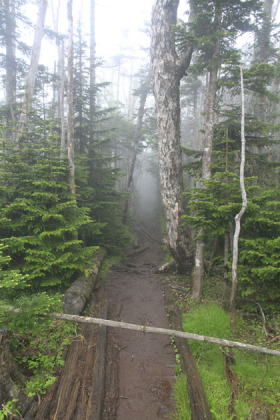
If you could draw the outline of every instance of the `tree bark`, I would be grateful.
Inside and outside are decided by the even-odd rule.
[[[241,66],[240,70],[241,80],[241,92],[242,104],[241,127],[241,152],[240,175],[240,184],[242,199],[242,207],[239,213],[235,217],[235,231],[233,241],[233,250],[232,273],[232,287],[230,301],[230,320],[231,328],[234,332],[235,328],[236,308],[236,296],[238,280],[237,267],[238,269],[238,250],[241,219],[246,210],[247,206],[247,197],[245,187],[244,177],[245,163],[245,146],[246,142],[245,135],[245,103],[243,77],[243,71]]]
[[[59,81],[60,79],[59,88],[59,116],[61,124],[61,133],[60,150],[61,148],[60,154],[62,158],[65,154],[66,145],[65,136],[65,117],[64,113],[65,103],[64,97],[65,85],[65,77],[64,50],[64,42],[62,38],[59,45]]]
[[[58,81],[57,103],[58,101],[57,110],[57,116],[60,121],[61,129],[60,152],[60,156],[63,157],[65,156],[65,115],[64,111],[65,105],[64,97],[65,89],[65,73],[64,50],[64,37],[59,34],[59,20],[60,4],[60,0],[56,0],[56,11],[54,8],[54,0],[52,0],[51,5],[54,26],[54,30],[56,34],[57,57],[58,59],[57,74],[59,82]]]
[[[26,411],[33,401],[33,399],[26,396],[21,389],[26,379],[20,371],[16,365],[12,356],[10,352],[10,337],[8,332],[0,329],[0,406],[2,409],[2,405],[11,400],[16,399],[15,407],[22,413],[26,412]],[[38,404],[34,403],[34,407]]]
[[[231,340],[223,339],[195,334],[176,330],[134,324],[111,320],[96,318],[65,314],[47,314],[46,317],[80,323],[96,324],[101,326],[107,326],[115,328],[121,328],[144,333],[153,333],[177,337],[216,344],[232,348],[238,348],[243,350],[280,356],[280,351],[274,350],[264,347],[232,341]],[[16,312],[20,313],[19,311],[15,310],[12,312]]]
[[[262,20],[261,24],[260,29],[256,31],[256,40],[255,57],[255,62],[260,63],[268,63],[272,56],[272,52],[271,31],[273,26],[272,17],[272,12],[274,0],[264,0],[263,5]],[[267,121],[270,117],[270,103],[269,99],[265,96],[260,94],[253,94],[251,99],[252,105],[254,109],[255,116],[262,121]],[[259,149],[253,146],[252,151],[259,154]]]
[[[151,77],[150,70],[147,76],[140,87],[141,91],[140,96],[140,100],[137,117],[137,121],[136,126],[134,132],[131,157],[129,165],[127,182],[126,189],[126,193],[130,195],[133,178],[135,164],[138,152],[139,143],[141,138],[141,133],[143,124],[143,120],[145,109],[145,105],[148,94],[150,90]],[[127,222],[128,213],[129,197],[127,197],[125,203],[123,212],[123,216],[122,221],[125,225]]]
[[[213,47],[213,56],[210,63],[209,80],[205,104],[205,118],[203,144],[202,167],[202,173],[201,177],[202,181],[208,181],[211,177],[212,145],[213,141],[215,116],[215,111],[216,95],[218,84],[219,58],[220,48],[220,34],[217,34],[214,46]],[[193,287],[192,298],[199,301],[202,284],[204,277],[204,256],[205,244],[203,239],[201,239],[204,232],[202,227],[198,233],[200,238],[196,242],[195,265],[193,272]],[[221,25],[222,15],[222,9],[217,6],[215,13],[213,28],[213,32],[218,33]],[[205,184],[201,183],[201,188],[206,188]]]
[[[74,138],[73,109],[73,19],[72,10],[73,0],[68,0],[67,6],[68,18],[68,74],[67,97],[68,110],[67,125],[68,154],[69,165],[70,167],[70,175],[69,179],[70,189],[71,194],[75,195],[76,191],[75,184],[75,173],[74,150]]]
[[[96,80],[96,54],[95,19],[95,0],[90,0],[90,142],[91,148],[94,142],[94,124],[96,108],[95,92]]]
[[[86,303],[89,299],[95,287],[98,280],[99,271],[106,254],[104,250],[100,250],[96,252],[93,258],[91,270],[91,274],[87,276],[83,276],[77,279],[66,291],[62,299],[64,303],[63,306],[63,313],[73,314],[77,315],[81,313],[84,308]]]
[[[9,118],[15,123],[15,114],[14,116],[16,101],[16,38],[16,32],[15,9],[15,5],[9,0],[4,0],[5,10],[5,30],[6,52],[6,81],[5,85],[6,89],[6,97],[7,103],[9,107]]]
[[[159,167],[162,198],[166,222],[168,244],[172,255],[181,271],[189,270],[193,265],[193,251],[191,237],[188,229],[183,227],[181,223],[181,217],[183,213],[183,178],[180,139],[180,81],[189,66],[192,54],[192,45],[179,57],[176,52],[174,42],[172,38],[172,27],[176,25],[179,0],[157,0],[154,6],[152,14],[152,29],[151,56],[154,93],[157,111],[159,155]]]
[[[176,337],[175,342],[179,352],[182,371],[187,377],[187,389],[189,397],[191,410],[191,416],[192,420],[210,420],[212,417],[209,407],[202,381],[199,373],[188,341],[180,337]],[[165,302],[167,306],[167,311],[169,315],[169,319],[174,329],[178,330],[182,330],[181,318],[174,308],[174,302],[170,288],[168,286],[164,288],[165,294]]]
[[[28,120],[28,115],[29,109],[32,99],[34,92],[35,84],[37,73],[40,55],[41,47],[41,43],[43,38],[44,32],[44,25],[47,8],[48,4],[48,0],[41,0],[39,6],[37,21],[34,37],[34,40],[29,70],[26,82],[26,97],[20,114],[18,135],[17,136],[17,142],[19,138],[23,133],[26,127]]]

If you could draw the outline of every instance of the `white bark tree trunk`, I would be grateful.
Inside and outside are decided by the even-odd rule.
[[[65,90],[65,73],[64,50],[64,43],[63,38],[60,42],[59,47],[59,103],[58,114],[60,119],[61,125],[61,137],[60,146],[61,150],[60,153],[62,158],[65,154],[66,145],[65,136],[66,132],[65,127],[65,110],[64,112],[65,106],[64,94]]]
[[[73,16],[72,14],[73,0],[68,0],[67,6],[68,22],[68,74],[67,97],[68,110],[67,121],[67,129],[68,151],[68,157],[70,169],[70,176],[69,180],[70,188],[70,192],[74,195],[76,191],[75,184],[75,173],[74,150],[74,135],[73,112]]]
[[[29,109],[32,99],[34,92],[35,84],[40,56],[41,46],[42,38],[43,40],[45,18],[48,4],[48,0],[41,0],[39,4],[38,14],[36,27],[34,36],[34,40],[31,57],[30,63],[29,70],[26,81],[26,98],[21,110],[19,122],[19,128],[17,137],[17,141],[24,131],[26,127],[28,120],[28,115]]]
[[[10,113],[10,119],[15,123],[15,114],[14,114],[16,102],[16,38],[16,24],[14,16],[15,16],[15,5],[9,0],[4,0],[5,10],[5,25],[6,33],[5,35],[6,47],[6,97],[7,103],[9,107]]]
[[[245,187],[244,177],[245,161],[245,147],[246,143],[245,134],[245,100],[243,78],[243,71],[241,66],[240,70],[241,80],[241,98],[242,104],[241,127],[241,152],[240,175],[240,184],[242,200],[242,206],[240,211],[235,217],[235,231],[233,241],[233,250],[232,273],[232,287],[230,301],[230,311],[231,319],[230,317],[231,328],[234,332],[235,327],[236,307],[236,296],[238,281],[238,276],[237,272],[238,266],[238,253],[239,237],[241,225],[241,219],[246,210],[247,206],[247,197]]]
[[[172,35],[173,26],[177,24],[177,12],[179,0],[157,0],[153,8],[152,19],[151,59],[153,76],[154,94],[156,103],[158,124],[159,166],[162,199],[165,213],[167,236],[169,248],[180,270],[190,270],[193,265],[193,253],[191,237],[187,228],[182,228],[181,217],[183,213],[183,180],[180,135],[180,80],[184,75],[190,63],[192,52],[192,45],[180,58],[176,53]]]

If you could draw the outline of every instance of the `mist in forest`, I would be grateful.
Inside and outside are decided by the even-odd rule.
[[[138,156],[137,161],[134,185],[135,193],[135,211],[137,219],[146,226],[154,226],[159,216],[160,203],[161,203],[159,186],[158,175],[158,165],[157,163],[158,157],[154,150],[147,148]]]

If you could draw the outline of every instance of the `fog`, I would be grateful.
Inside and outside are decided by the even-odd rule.
[[[147,148],[137,157],[136,168],[134,179],[135,199],[135,212],[137,219],[147,227],[154,227],[158,222],[160,216],[161,206],[158,172],[158,164],[157,166],[158,157],[154,150]]]

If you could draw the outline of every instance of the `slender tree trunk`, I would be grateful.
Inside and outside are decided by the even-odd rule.
[[[141,136],[145,106],[146,101],[148,94],[150,90],[151,78],[150,69],[149,72],[140,89],[141,89],[140,100],[137,118],[137,121],[134,133],[132,149],[132,153],[129,165],[127,182],[126,191],[127,194],[130,194],[133,178],[135,164],[138,152],[139,143]],[[127,197],[124,207],[122,223],[126,225],[127,221],[128,213],[129,197]]]
[[[33,45],[29,70],[26,82],[26,98],[21,111],[19,122],[19,128],[17,137],[17,141],[24,131],[26,127],[28,120],[28,115],[29,109],[32,99],[34,92],[37,73],[40,55],[42,38],[43,40],[45,18],[48,4],[48,0],[40,0],[38,12],[37,22],[34,37],[34,41]]]
[[[64,99],[65,87],[65,74],[64,51],[64,41],[63,36],[59,36],[59,24],[60,4],[61,4],[60,0],[51,0],[51,6],[54,28],[56,35],[57,57],[58,61],[57,72],[58,79],[57,104],[57,116],[60,121],[61,129],[60,151],[60,155],[62,158],[65,154],[65,117],[64,113],[65,103]],[[56,6],[56,11],[55,8],[55,4]]]
[[[4,0],[5,10],[5,29],[6,51],[6,97],[7,103],[9,107],[9,118],[15,123],[15,114],[14,116],[16,101],[16,38],[16,31],[15,10],[15,6],[11,0]]]
[[[75,186],[75,173],[74,150],[74,135],[73,112],[73,17],[72,12],[73,0],[68,0],[67,6],[68,16],[68,75],[67,98],[68,109],[67,128],[68,152],[68,157],[70,169],[70,176],[69,180],[70,188],[70,192],[74,195],[76,191]]]
[[[274,0],[264,0],[263,7],[262,20],[262,24],[260,29],[257,33],[257,46],[255,52],[255,57],[257,62],[267,62],[270,57],[271,51],[270,46],[271,48],[271,40],[272,18],[272,11]]]
[[[59,45],[59,101],[58,114],[60,119],[61,125],[61,135],[60,150],[61,148],[60,154],[62,158],[65,154],[66,145],[65,136],[65,117],[64,113],[65,105],[64,95],[65,87],[65,73],[64,52],[64,42],[62,38]]]
[[[210,65],[209,80],[206,99],[205,102],[205,111],[206,113],[205,118],[203,144],[202,167],[202,174],[201,179],[204,181],[210,180],[211,176],[212,145],[213,141],[215,117],[215,109],[216,97],[218,82],[219,61],[220,43],[220,36],[218,33],[213,50],[213,56]],[[200,295],[204,274],[204,256],[205,244],[203,239],[201,239],[204,232],[203,228],[201,228],[198,234],[199,238],[196,243],[195,262],[195,266],[193,272],[193,285],[192,298],[196,300],[200,299]],[[222,12],[220,8],[217,8],[215,14],[214,26],[213,31],[218,32],[221,24]],[[205,184],[201,183],[201,188],[205,188]]]
[[[231,328],[234,332],[235,328],[236,306],[236,296],[238,280],[237,270],[238,266],[238,250],[241,219],[246,210],[247,206],[247,197],[245,187],[244,177],[245,161],[245,146],[246,142],[245,135],[245,104],[243,78],[243,71],[241,66],[240,74],[241,72],[241,89],[242,105],[241,128],[241,152],[240,175],[240,184],[242,199],[242,207],[239,213],[235,217],[235,231],[233,241],[233,250],[232,273],[232,287],[230,301],[230,318]]]
[[[179,0],[157,0],[153,8],[152,19],[151,57],[153,76],[154,94],[156,102],[158,125],[159,159],[159,167],[162,198],[166,222],[168,244],[172,255],[181,271],[190,269],[193,265],[193,253],[191,236],[187,228],[182,226],[181,219],[183,212],[183,180],[180,135],[180,80],[184,75],[190,63],[192,52],[192,45],[180,58],[176,53],[172,35],[172,28],[177,22],[177,12]]]
[[[78,95],[80,99],[76,104],[75,112],[76,114],[76,126],[80,129],[79,142],[77,142],[77,150],[79,150],[79,153],[84,154],[87,149],[86,139],[84,135],[83,128],[83,111],[84,105],[82,100],[84,91],[83,74],[83,55],[82,38],[82,34],[81,21],[79,22],[78,39],[79,39],[78,43],[79,47],[78,49],[78,53],[76,57],[76,69],[78,65],[78,78],[76,75],[76,79],[78,82],[78,86],[76,86],[76,95]],[[91,126],[90,129],[91,131]]]
[[[96,50],[95,27],[95,0],[90,0],[90,143],[92,148],[94,141],[94,124],[96,108],[95,92],[96,80]]]
[[[257,34],[255,53],[255,61],[258,63],[268,63],[272,53],[271,49],[272,45],[271,39],[272,21],[272,12],[274,0],[264,0],[263,6],[262,21],[260,29],[256,32]],[[252,99],[256,116],[258,118],[262,121],[267,121],[269,117],[269,108],[270,102],[267,97],[260,94],[256,95],[252,95]],[[257,147],[253,147],[252,150],[255,154],[260,152]]]
[[[50,6],[51,6],[52,17],[54,30],[56,38],[57,54],[57,62],[55,62],[54,71],[55,75],[59,81],[60,75],[60,47],[59,24],[60,1],[61,0],[56,0],[56,9],[55,11],[54,4],[54,0],[51,0]],[[56,117],[60,118],[60,109],[59,84],[57,84],[54,80],[53,101],[53,110],[54,114]]]

